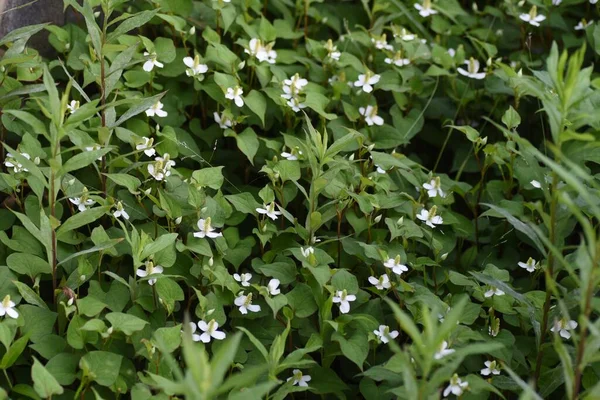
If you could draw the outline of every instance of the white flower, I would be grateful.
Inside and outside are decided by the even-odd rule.
[[[195,342],[197,342],[201,340],[199,335],[195,333],[197,329],[197,327],[195,323],[191,322],[189,322],[190,329],[192,334],[192,340]],[[181,330],[182,333],[185,331]]]
[[[464,391],[468,386],[468,382],[464,382],[460,379],[456,373],[451,378],[448,386],[443,393],[444,397],[447,397],[451,393],[458,397],[462,395]]]
[[[290,152],[283,152],[279,155],[289,161],[297,161],[299,156],[300,156],[304,153],[296,147],[290,150]]]
[[[154,163],[150,163],[147,167],[148,171],[156,180],[161,181],[167,177],[171,175],[171,167],[175,166],[175,162],[171,160],[169,154],[165,153],[162,157],[156,157]]]
[[[484,364],[486,368],[485,368],[480,371],[481,375],[487,376],[491,374],[496,375],[500,375],[501,371],[500,371],[498,363],[495,361],[485,361]]]
[[[367,280],[379,290],[384,290],[390,288],[391,286],[389,279],[389,278],[385,273],[378,278],[371,276]]]
[[[456,54],[456,50],[452,48],[451,48],[447,50],[447,52],[450,56],[454,58]]]
[[[101,146],[97,144],[93,144],[95,145],[85,147],[85,149],[87,152],[99,150],[101,149]],[[102,156],[101,156],[97,158],[98,161],[102,160]]]
[[[534,4],[530,10],[529,13],[523,13],[518,17],[523,21],[527,22],[533,26],[539,27],[540,26],[540,22],[544,21],[546,18],[545,16],[540,14],[539,16],[537,13],[537,8]]]
[[[147,110],[145,112],[147,116],[151,117],[155,116],[160,117],[165,117],[169,114],[166,111],[162,110],[164,104],[159,101],[157,101],[154,105]]]
[[[377,173],[381,174],[385,174],[386,172],[386,170],[382,168],[382,167],[376,164],[375,165]]]
[[[129,218],[129,215],[125,210],[121,202],[119,200],[116,205],[116,209],[113,213],[113,216],[116,218],[122,217],[126,220],[130,219]]]
[[[249,313],[247,311],[253,312],[257,312],[261,311],[261,307],[258,305],[252,305],[252,294],[244,295],[243,291],[238,294],[238,296],[233,303],[238,306],[240,313],[245,314]]]
[[[437,211],[437,206],[433,206],[428,212],[426,209],[422,209],[420,213],[416,217],[432,228],[434,228],[438,225],[443,223],[443,219],[440,215],[436,215]]]
[[[403,58],[403,53],[400,51],[396,52],[396,53],[393,58],[385,58],[385,63],[390,64],[394,63],[393,64],[399,67],[405,66],[410,64],[410,59],[406,58]]]
[[[163,64],[157,61],[157,57],[156,53],[152,53],[144,52],[143,55],[148,58],[146,62],[143,65],[143,70],[147,72],[151,72],[155,66],[159,68],[163,68],[164,66]]]
[[[376,125],[380,126],[384,124],[383,118],[377,115],[377,106],[368,105],[367,107],[360,107],[359,110],[360,115],[364,116],[366,122],[368,126]]]
[[[584,19],[582,19],[574,28],[574,30],[584,30],[594,22],[595,21],[591,20],[589,22]]]
[[[5,166],[9,168],[13,168],[13,172],[15,173],[24,172],[28,172],[27,168],[23,167],[23,165],[16,160],[11,153],[7,153],[6,158],[4,162]],[[30,155],[26,153],[20,153],[20,155],[29,160],[30,160]]]
[[[0,317],[7,315],[13,319],[17,319],[19,315],[19,314],[15,309],[15,303],[11,300],[10,295],[6,295],[3,300],[0,304]]]
[[[506,293],[497,288],[491,286],[489,290],[488,290],[484,293],[484,297],[489,298],[495,295],[497,296],[501,296],[505,294]]]
[[[252,274],[248,273],[242,273],[241,275],[236,273],[233,276],[236,281],[242,283],[240,284],[244,287],[249,287],[250,285],[250,279],[252,278]]]
[[[273,220],[277,219],[279,215],[283,215],[280,211],[276,211],[275,208],[276,203],[272,202],[270,204],[266,205],[265,204],[263,208],[256,208],[256,210],[259,214],[263,214],[266,215]]]
[[[204,343],[209,343],[212,337],[217,340],[222,340],[226,338],[226,334],[222,331],[218,331],[219,324],[213,319],[208,322],[208,323],[201,319],[197,324],[198,328],[204,332],[200,335],[193,335],[193,341],[201,341]],[[192,332],[195,332],[195,326],[191,323],[192,328]]]
[[[84,187],[83,192],[81,197],[79,197],[69,198],[69,201],[76,206],[80,212],[86,211],[89,207],[95,203],[95,201],[87,197],[87,188]]]
[[[416,39],[416,35],[411,33],[404,28],[403,28],[399,31],[394,26],[394,37],[398,38],[398,37],[403,41],[412,41]]]
[[[563,318],[558,321],[556,321],[551,329],[552,332],[559,332],[560,336],[568,340],[571,336],[569,330],[573,330],[577,328],[578,324],[575,320],[567,320]]]
[[[364,74],[360,74],[358,77],[358,80],[354,82],[354,87],[361,87],[364,92],[368,93],[372,92],[374,85],[380,81],[380,75],[374,74],[370,71],[368,71]]]
[[[273,64],[275,63],[277,57],[277,53],[272,49],[273,43],[268,44],[264,45],[260,39],[252,38],[249,43],[249,47],[244,51],[248,54],[254,57],[256,57],[259,62],[267,61],[268,63]]]
[[[598,1],[599,0],[590,0],[590,4],[596,4]]]
[[[479,72],[480,65],[479,61],[472,57],[463,63],[468,66],[467,70],[459,67],[457,70],[461,75],[466,76],[470,78],[480,80],[485,78],[486,74],[485,72]]]
[[[236,124],[227,116],[225,112],[222,112],[220,116],[217,112],[214,112],[213,116],[215,121],[219,126],[220,128],[225,129],[231,128],[231,127]]]
[[[287,377],[287,381],[293,380],[292,386],[297,385],[303,387],[308,387],[308,382],[312,380],[310,375],[303,375],[301,371],[298,369],[294,369],[293,372],[293,376],[288,378]]]
[[[541,184],[540,182],[536,180],[532,180],[530,183],[534,188],[541,189]]]
[[[440,347],[433,357],[437,360],[438,360],[446,356],[455,352],[455,350],[448,347],[448,345],[447,341],[443,341]]]
[[[242,97],[243,91],[242,87],[236,86],[233,88],[227,88],[227,91],[225,95],[225,98],[232,100],[234,100],[235,104],[239,107],[243,107],[244,103],[244,101]]]
[[[339,61],[341,54],[342,53],[337,50],[337,46],[333,45],[333,43],[331,39],[330,40],[329,38],[324,47],[327,51],[328,53],[328,57],[336,61]]]
[[[529,272],[533,272],[538,268],[539,264],[536,260],[530,257],[529,257],[526,263],[522,262],[518,262],[518,266],[525,269]]]
[[[186,70],[186,75],[190,77],[198,77],[202,81],[203,76],[208,70],[208,66],[205,64],[201,64],[200,61],[199,55],[197,55],[193,58],[188,56],[183,59],[184,64],[189,68]]]
[[[136,150],[141,151],[143,150],[145,154],[149,157],[151,157],[155,154],[155,150],[153,147],[153,139],[151,138],[146,137],[142,137],[142,142],[138,143],[136,146]]]
[[[420,15],[425,18],[431,15],[439,13],[438,12],[438,11],[431,8],[431,0],[423,0],[423,4],[416,3],[414,4],[414,8],[418,10]]]
[[[280,281],[277,279],[271,279],[268,283],[267,288],[270,295],[274,296],[280,294],[280,288],[279,290]]]
[[[393,46],[387,43],[386,36],[384,33],[381,37],[377,38],[371,38],[371,42],[374,43],[376,48],[382,50],[389,50],[389,51],[393,50]]]
[[[158,275],[163,273],[163,267],[159,265],[155,266],[152,261],[146,261],[145,264],[144,269],[140,268],[136,269],[136,275],[143,278],[152,275]],[[157,278],[147,280],[149,285],[153,285],[157,282]]]
[[[80,102],[75,100],[72,100],[67,106],[68,111],[72,114],[73,113],[80,107]]]
[[[562,0],[552,0],[552,5],[557,6],[559,6],[562,2]]]
[[[301,78],[297,72],[293,77],[290,78],[283,81],[284,85],[294,89],[298,91],[301,91],[308,83],[307,79]]]
[[[302,103],[300,103],[298,99],[295,97],[288,100],[286,104],[295,112],[299,112],[302,109],[306,108],[306,104]]]
[[[303,247],[300,248],[301,254],[306,258],[307,258],[312,254],[314,254],[314,248],[310,246],[305,248]]]
[[[209,217],[205,219],[198,219],[197,225],[200,231],[194,232],[193,236],[199,238],[205,238],[203,237],[214,238],[221,237],[223,233],[215,232],[215,228],[211,227],[211,218]]]
[[[347,294],[347,292],[345,289],[342,291],[338,290],[333,298],[333,303],[339,303],[340,312],[343,314],[348,313],[350,310],[350,302],[354,301],[356,300],[356,296]]]
[[[422,185],[425,190],[427,190],[427,193],[429,197],[433,198],[439,195],[441,198],[445,198],[445,194],[441,187],[441,181],[439,177],[430,180],[429,184],[427,182]]]
[[[398,330],[390,331],[390,327],[386,325],[380,325],[378,330],[374,330],[373,332],[382,343],[387,343],[391,340],[389,339],[394,339],[399,336],[399,332],[397,331]]]
[[[400,255],[398,255],[394,258],[388,258],[388,260],[384,262],[384,267],[391,269],[392,269],[392,272],[399,276],[403,273],[408,271],[408,267],[406,265],[402,264],[401,265],[401,260]]]

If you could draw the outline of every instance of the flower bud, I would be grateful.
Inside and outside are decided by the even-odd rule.
[[[177,224],[177,225],[181,223],[182,219],[181,215],[179,218],[178,216],[175,220],[175,224]]]
[[[379,215],[375,217],[374,221],[375,223],[379,223],[381,221],[382,217],[382,215]]]
[[[442,254],[440,258],[441,261],[445,261],[447,258],[449,253],[447,252],[443,254]]]
[[[192,26],[189,30],[189,35],[191,36],[195,35],[196,31],[196,27],[194,26]]]
[[[212,257],[211,256],[208,263],[211,268],[214,264],[214,258]]]

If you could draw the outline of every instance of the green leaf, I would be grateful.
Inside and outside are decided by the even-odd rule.
[[[34,363],[31,372],[31,376],[34,383],[34,388],[38,395],[44,398],[50,398],[54,395],[58,395],[63,394],[64,390],[52,374],[34,357]]]
[[[200,170],[197,170],[192,173],[192,177],[196,184],[201,187],[209,187],[216,190],[220,189],[224,181],[222,170],[225,167],[219,166],[221,167],[216,167],[204,168]]]
[[[29,336],[28,334],[14,341],[0,361],[0,369],[7,369],[12,366],[23,352],[26,347],[29,340]]]
[[[27,275],[33,279],[35,277],[41,274],[52,274],[52,269],[48,262],[34,255],[22,253],[12,253],[7,257],[6,262],[9,268],[19,274],[23,275]]]
[[[58,240],[60,240],[66,236],[70,232],[80,227],[91,223],[97,220],[110,210],[110,206],[104,206],[92,208],[82,212],[80,212],[68,218],[58,229],[56,235]]]
[[[164,96],[166,92],[163,92],[151,97],[142,99],[132,99],[131,101],[134,105],[129,108],[116,122],[108,128],[113,128],[117,127],[121,125],[126,121],[135,116],[149,109],[155,104]]]
[[[183,301],[185,297],[184,293],[179,284],[171,279],[169,278],[163,277],[159,278],[155,284],[156,290],[159,297],[169,313],[174,312],[175,301]]]
[[[514,129],[518,127],[520,125],[521,121],[520,115],[518,113],[512,106],[509,106],[509,108],[505,113],[502,118],[502,122],[505,124],[508,129]]]
[[[267,102],[265,97],[259,92],[253,89],[244,99],[246,104],[250,109],[253,112],[259,117],[264,128],[265,122],[265,115],[267,106]]]
[[[109,43],[117,39],[122,35],[143,25],[150,21],[158,12],[160,10],[159,9],[143,11],[128,17],[112,32],[108,34],[107,41]]]
[[[151,256],[160,252],[168,247],[173,245],[178,236],[178,233],[171,233],[169,234],[164,234],[160,236],[152,242],[144,246],[143,250],[140,256],[140,260],[143,260]]]
[[[250,331],[245,328],[239,325],[238,329],[245,333],[256,348],[263,356],[265,359],[265,361],[269,361],[269,354],[267,350],[260,340],[253,335]]]
[[[329,98],[319,93],[315,92],[309,92],[306,96],[304,103],[307,107],[318,113],[319,115],[328,120],[332,120],[337,118],[336,114],[329,113],[325,112],[325,109],[329,103]]]
[[[111,322],[113,328],[124,333],[125,335],[130,336],[135,332],[142,330],[148,322],[141,319],[135,316],[130,314],[118,313],[113,312],[106,315],[106,319]]]
[[[308,285],[299,282],[294,288],[294,289],[285,295],[288,301],[288,303],[298,318],[305,318],[317,311],[317,304],[313,296],[312,291]]]
[[[256,208],[261,207],[261,204],[257,202],[252,194],[247,192],[242,192],[242,193],[231,195],[226,195],[225,198],[233,205],[236,210],[245,214],[256,214]]]
[[[91,351],[82,356],[78,366],[83,371],[83,375],[103,386],[112,386],[117,380],[121,366],[123,356],[111,352],[101,351]]]
[[[253,159],[257,152],[259,147],[259,141],[257,135],[251,127],[249,127],[239,134],[237,134],[231,130],[226,131],[225,136],[235,136],[238,147],[247,157],[253,166],[254,164]]]
[[[46,303],[42,299],[35,291],[25,284],[16,280],[12,282],[17,288],[24,300],[28,303],[42,308],[49,309]]]
[[[60,177],[61,176],[69,172],[79,170],[93,163],[108,153],[113,149],[109,148],[103,148],[97,150],[85,151],[74,156],[67,160],[59,172]]]
[[[39,119],[28,112],[19,110],[4,109],[3,113],[11,115],[21,120],[27,124],[33,129],[33,133],[38,134],[42,134],[47,136],[47,129],[45,124]]]

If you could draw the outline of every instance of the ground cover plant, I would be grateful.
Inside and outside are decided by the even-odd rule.
[[[65,7],[79,16],[68,26],[37,25],[15,30],[0,40],[0,130],[2,169],[0,176],[0,398],[105,399],[242,399],[327,398],[402,399],[457,398],[600,399],[599,182],[600,81],[594,67],[600,52],[599,5],[587,0],[422,1],[208,0],[65,1]],[[46,31],[56,55],[45,59],[26,43],[37,32]]]

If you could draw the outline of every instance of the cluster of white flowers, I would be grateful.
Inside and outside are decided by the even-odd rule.
[[[393,64],[399,67],[405,66],[410,64],[411,63],[410,59],[404,57],[404,52],[400,50],[395,53],[393,57],[388,57],[384,59],[385,63],[389,64]]]
[[[24,172],[28,172],[28,169],[24,167],[21,163],[17,161],[11,153],[7,153],[5,158],[4,165],[9,168],[12,168],[14,173]],[[29,154],[27,153],[21,152],[20,155],[28,160],[32,159],[31,158]]]
[[[148,164],[147,169],[151,176],[153,176],[155,180],[161,181],[165,179],[171,175],[171,169],[176,163],[170,159],[170,155],[167,153],[165,153],[162,158],[161,156],[155,157],[155,162]]]
[[[274,43],[264,44],[260,39],[254,38],[250,40],[248,48],[245,49],[245,53],[249,54],[251,56],[256,58],[260,63],[265,61],[273,65],[276,61],[277,56],[277,52],[273,48]]]
[[[303,93],[304,88],[309,82],[305,79],[300,77],[299,74],[295,74],[294,76],[290,78],[283,81],[283,85],[282,89],[284,93],[280,96],[288,101],[286,103],[294,112],[298,112],[307,106],[302,102],[300,97]]]

